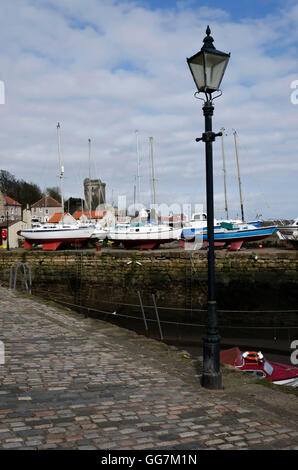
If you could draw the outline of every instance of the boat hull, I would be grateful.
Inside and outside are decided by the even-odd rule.
[[[24,248],[30,249],[32,246],[41,245],[44,250],[55,250],[63,245],[67,245],[82,246],[85,242],[89,240],[93,232],[94,228],[63,229],[55,228],[54,230],[48,229],[34,229],[22,230],[19,234],[25,238]]]
[[[121,243],[126,249],[132,249],[136,248],[145,249],[150,249],[157,248],[160,244],[169,243],[170,243],[176,240],[176,239],[169,238],[167,239],[153,239],[147,240],[149,239],[129,240],[122,240]],[[119,240],[111,240],[114,241],[119,242]]]
[[[277,234],[280,240],[288,247],[298,249],[298,232],[297,227],[293,228],[294,227],[282,227],[284,228],[280,228],[277,230]]]
[[[109,240],[114,242],[119,245],[120,243],[127,249],[137,248],[144,249],[152,249],[158,247],[160,244],[169,243],[180,239],[181,233],[181,229],[174,229],[170,230],[168,229],[159,231],[153,229],[147,232],[142,231],[138,232],[134,231],[131,232],[127,231],[123,232],[119,230],[110,231],[109,236]]]
[[[231,365],[242,371],[247,372],[251,374],[255,374],[257,377],[266,379],[278,385],[282,385],[296,387],[298,386],[298,368],[296,367],[274,362],[269,362],[261,355],[262,359],[249,359],[240,351],[238,347],[235,347],[230,349],[221,351],[220,356],[220,363]],[[248,354],[255,354],[255,352],[248,352]],[[260,352],[256,354],[261,354]]]
[[[270,227],[255,227],[243,230],[230,230],[222,231],[218,229],[214,231],[214,245],[223,247],[230,244],[230,250],[234,251],[240,249],[244,241],[256,241],[264,239],[269,237],[274,234],[278,227],[272,226]],[[208,236],[206,230],[202,231],[198,231],[191,229],[182,232],[182,239],[189,241],[194,241],[197,237],[202,239],[205,246],[208,246]]]

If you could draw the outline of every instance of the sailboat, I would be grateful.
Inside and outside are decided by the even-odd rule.
[[[235,251],[239,250],[242,246],[243,242],[248,241],[255,241],[262,240],[269,237],[275,233],[277,229],[277,226],[255,227],[254,225],[241,223],[242,224],[234,224],[222,223],[220,228],[214,231],[214,245],[219,247],[223,247],[228,246],[230,251]],[[208,241],[207,232],[208,231],[204,230],[197,233],[196,232],[196,236],[203,237],[205,247],[208,247]]]
[[[291,225],[289,225],[279,226],[277,232],[278,238],[287,246],[289,245],[297,249],[298,247],[298,218],[296,218]]]
[[[160,244],[173,242],[180,239],[181,233],[181,228],[170,227],[169,225],[164,225],[147,221],[147,212],[144,210],[139,213],[139,221],[132,222],[131,224],[120,224],[115,226],[115,228],[110,230],[108,238],[112,241],[123,245],[123,247],[127,249],[132,248],[149,249],[158,248]],[[150,143],[152,167],[153,197],[154,209],[156,209],[156,201],[155,178],[154,168],[153,145],[153,137],[149,138]],[[138,203],[140,196],[140,191],[139,158],[138,130],[136,131],[137,145],[137,182]],[[154,215],[156,215],[155,210],[154,211]]]
[[[130,224],[122,224],[109,231],[109,235],[108,236],[109,240],[122,244],[126,248],[132,248],[149,249],[158,248],[160,244],[173,242],[180,239],[181,233],[181,228],[175,228],[165,225],[160,225],[141,222],[134,222]]]
[[[222,137],[222,155],[223,161],[224,183],[225,205],[225,209],[226,219],[220,221],[218,220],[215,225],[217,226],[221,224],[222,222],[226,223],[239,224],[243,223],[244,224],[251,224],[257,227],[260,227],[260,220],[256,220],[247,222],[245,222],[244,213],[243,199],[242,194],[242,186],[240,174],[239,158],[238,154],[237,137],[237,133],[235,129],[233,130],[235,151],[237,170],[238,182],[240,202],[241,215],[241,219],[232,219],[229,217],[227,197],[226,169],[225,159],[224,138],[224,133],[226,129],[221,127]]]
[[[241,214],[241,220],[233,220],[229,218],[227,199],[225,158],[223,137],[225,129],[222,127],[222,148],[223,162],[224,180],[225,206],[226,220],[214,220],[214,246],[221,247],[229,246],[229,250],[233,251],[240,249],[244,241],[256,241],[264,239],[274,234],[277,230],[277,226],[261,227],[261,222],[258,220],[249,222],[245,222],[243,204],[241,183],[237,143],[236,137],[237,135],[236,131],[233,132],[234,138],[239,187]],[[186,242],[195,242],[196,239],[202,239],[206,248],[208,246],[207,229],[207,218],[206,214],[194,214],[192,219],[194,223],[190,222],[190,226],[183,229],[180,243],[183,247]]]
[[[47,223],[34,228],[21,230],[19,234],[25,238],[24,247],[28,249],[41,244],[43,250],[56,250],[60,247],[73,245],[77,246],[81,246],[89,240],[95,229],[94,225],[78,223],[66,223],[66,217],[64,213],[63,181],[64,169],[61,163],[60,140],[60,124],[58,123],[57,128],[58,146],[59,168],[60,189],[61,197],[61,202],[63,214],[60,222],[56,224],[49,224]]]
[[[89,192],[88,196],[89,216],[89,224],[92,224],[91,220],[92,218],[92,196],[91,175],[91,140],[89,137],[88,141],[89,157],[88,162],[89,160]],[[108,235],[108,230],[100,223],[98,222],[94,224],[94,230],[91,236],[92,241],[93,240],[102,240],[106,239]],[[100,196],[99,199],[100,201]]]

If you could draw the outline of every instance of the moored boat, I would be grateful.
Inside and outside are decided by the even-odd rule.
[[[289,245],[295,248],[298,248],[298,218],[296,218],[291,225],[283,226],[279,226],[277,230],[277,234],[280,240],[284,242],[287,245]]]
[[[241,352],[238,347],[237,347],[221,351],[220,356],[220,362],[223,364],[233,365],[237,369],[256,376],[261,379],[266,379],[278,385],[285,385],[294,387],[298,387],[298,368],[284,364],[268,361],[260,351],[249,351]]]
[[[116,225],[115,229],[110,229],[108,236],[109,240],[121,244],[126,248],[131,248],[150,249],[157,248],[160,244],[173,242],[180,239],[181,233],[181,228],[173,228],[169,226],[148,223],[136,222],[137,223]]]
[[[60,222],[56,224],[51,224],[47,223],[28,229],[21,230],[19,234],[25,238],[24,248],[30,248],[36,245],[42,245],[43,250],[55,250],[62,246],[70,246],[68,245],[82,246],[92,235],[95,229],[94,223],[67,223],[67,218],[74,219],[68,214],[64,214],[63,180],[64,168],[61,163],[60,140],[60,124],[58,123],[57,127],[58,149],[59,170],[60,190],[61,197],[62,217]]]
[[[69,245],[81,246],[90,239],[95,229],[94,225],[88,224],[85,225],[81,224],[67,224],[60,223],[56,224],[45,224],[34,228],[21,230],[19,234],[25,238],[24,248],[30,248],[36,245],[42,245],[43,250],[55,250],[62,246]]]
[[[255,241],[264,239],[274,234],[278,226],[256,227],[255,225],[242,223],[238,224],[233,224],[222,222],[220,227],[214,227],[214,245],[220,247],[228,246],[231,251],[239,250],[245,241]],[[181,238],[182,242],[187,240],[188,242],[195,241],[196,238],[201,238],[207,248],[208,242],[207,228],[203,229],[197,229],[185,230],[183,229]]]
[[[103,226],[99,224],[95,224],[94,229],[91,235],[91,239],[102,240],[108,238],[109,233],[109,229],[104,227]]]

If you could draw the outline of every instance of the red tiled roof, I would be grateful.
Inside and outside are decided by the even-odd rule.
[[[61,207],[61,203],[55,200],[55,199],[50,196],[45,196],[31,206],[31,208],[40,207]]]
[[[172,222],[175,221],[184,220],[186,217],[183,215],[173,215],[175,216],[163,217],[159,216],[158,219],[158,220],[163,221],[168,221]]]
[[[5,196],[6,202],[9,205],[17,206],[21,206],[22,205],[18,202],[14,200],[10,197],[9,196]]]
[[[56,213],[49,219],[48,223],[56,223],[60,222],[60,221],[62,217],[62,213]]]
[[[96,211],[91,211],[91,218],[94,219],[102,219],[106,212],[105,210],[100,211],[94,210]],[[77,220],[84,214],[85,216],[89,218],[90,214],[89,211],[76,211],[73,215],[73,217]]]

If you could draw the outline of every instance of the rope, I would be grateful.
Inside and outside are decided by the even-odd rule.
[[[227,310],[217,309],[218,314],[219,313],[274,313],[272,314],[279,313],[298,313],[298,310]],[[180,311],[203,312],[207,312],[207,309],[194,309],[190,308],[170,307],[166,307],[158,306],[159,311],[160,310]],[[139,307],[139,304],[123,303],[109,301],[101,299],[101,302],[115,305],[116,304],[120,306]],[[144,305],[144,308],[153,309],[154,309],[154,306],[150,305]]]
[[[55,301],[68,306],[86,310],[89,312],[92,311],[97,313],[101,313],[107,315],[112,315],[118,317],[125,318],[129,319],[142,320],[142,318],[131,315],[120,314],[108,311],[93,308],[75,304],[63,301],[56,298]],[[261,327],[252,326],[238,326],[220,325],[220,328],[234,329],[238,329],[241,327],[241,329],[260,329],[264,330],[279,329],[284,329],[288,330],[293,329],[298,329],[298,326],[259,326]],[[207,327],[203,324],[185,323],[169,321],[165,320],[161,320],[160,323],[165,324],[180,326],[201,327]],[[147,321],[153,323],[157,323],[157,320],[147,318]],[[139,308],[139,305],[135,305],[135,306]],[[150,308],[154,308],[151,305]],[[118,305],[123,305],[122,303]]]

